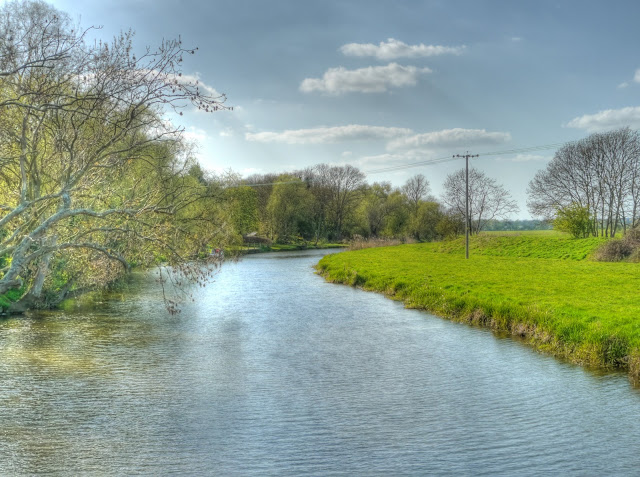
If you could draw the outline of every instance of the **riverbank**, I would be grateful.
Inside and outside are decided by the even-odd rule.
[[[259,247],[239,247],[230,249],[231,254],[250,254],[272,252],[294,251],[309,250],[316,250],[339,248],[345,248],[349,245],[337,243],[324,243],[315,245],[308,243],[304,243],[302,244],[280,244],[262,245]]]
[[[452,320],[483,326],[519,337],[538,349],[582,365],[610,369],[624,369],[636,383],[640,379],[640,265],[633,263],[612,263],[594,262],[587,259],[602,241],[595,239],[576,240],[560,237],[500,236],[496,237],[481,236],[472,238],[471,260],[464,260],[464,249],[460,242],[417,244],[353,251],[323,257],[316,268],[328,281],[346,284],[381,293],[404,302],[407,307],[423,309]]]

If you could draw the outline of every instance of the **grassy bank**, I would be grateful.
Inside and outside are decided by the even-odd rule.
[[[597,239],[576,240],[561,236],[508,236],[492,235],[472,238],[470,260],[464,260],[464,244],[462,240],[446,243],[418,244],[360,250],[325,256],[318,265],[318,270],[330,281],[352,285],[383,293],[402,300],[410,307],[424,309],[451,319],[481,325],[522,337],[537,348],[580,364],[608,368],[626,369],[636,381],[640,377],[640,265],[631,263],[603,263],[586,260],[600,243]]]

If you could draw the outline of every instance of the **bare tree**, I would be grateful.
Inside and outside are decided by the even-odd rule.
[[[205,95],[197,81],[183,77],[180,67],[184,55],[195,53],[195,49],[184,48],[180,40],[166,40],[156,49],[147,48],[139,57],[133,53],[132,32],[123,33],[110,43],[85,44],[83,31],[72,27],[67,15],[40,1],[10,2],[0,10],[0,167],[0,231],[0,255],[11,258],[0,271],[0,294],[23,285],[28,277],[31,293],[38,293],[44,273],[53,254],[76,251],[76,257],[98,255],[110,264],[117,263],[126,270],[129,266],[130,245],[137,244],[136,250],[145,249],[142,244],[162,248],[168,262],[186,264],[192,256],[186,256],[178,238],[180,216],[204,221],[203,213],[194,211],[194,204],[201,195],[202,188],[193,186],[187,171],[193,165],[181,142],[182,128],[174,126],[163,116],[167,110],[182,116],[182,109],[191,104],[205,111],[224,109],[224,96]]]
[[[519,209],[516,202],[512,199],[510,193],[494,179],[488,177],[482,172],[472,168],[469,172],[469,229],[471,233],[479,233],[488,221],[506,218],[512,214],[517,213]],[[461,216],[465,216],[465,169],[460,170],[448,175],[444,184],[443,202],[453,213]]]
[[[635,226],[640,222],[639,180],[640,176],[640,134],[627,128],[617,130],[593,135],[576,142],[568,143],[557,151],[553,159],[544,170],[538,172],[529,185],[528,192],[529,196],[528,207],[532,214],[549,219],[554,218],[558,210],[577,205],[588,210],[592,218],[591,234],[614,237],[621,226],[624,231],[628,224]]]
[[[365,175],[358,169],[350,165],[342,166],[330,166],[326,164],[321,164],[316,167],[316,182],[314,186],[319,187],[323,192],[326,197],[326,208],[330,223],[332,224],[336,239],[341,239],[344,227],[346,222],[354,211],[361,195],[361,189],[364,184]]]
[[[421,200],[424,200],[430,192],[430,186],[428,181],[421,173],[409,178],[402,188],[402,191],[407,198],[414,215],[417,211]]]

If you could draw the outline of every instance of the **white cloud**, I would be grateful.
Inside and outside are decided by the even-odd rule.
[[[402,165],[416,161],[423,161],[431,159],[432,155],[429,154],[425,155],[425,153],[421,151],[402,151],[404,152],[392,153],[386,153],[375,155],[362,156],[355,162],[358,166],[370,169],[373,169],[391,167]]]
[[[233,128],[229,127],[227,127],[225,128],[219,132],[219,136],[222,137],[233,137],[235,134]]]
[[[572,128],[583,129],[592,132],[614,129],[622,127],[632,127],[636,128],[640,127],[640,107],[624,107],[626,108],[604,110],[594,114],[589,114],[577,117],[568,122],[566,126]]]
[[[346,44],[340,47],[340,51],[346,56],[369,57],[375,57],[381,60],[391,60],[399,58],[407,58],[428,57],[448,54],[461,55],[466,46],[452,47],[433,45],[426,45],[422,44],[416,45],[409,45],[401,41],[390,38],[386,42],[382,42],[378,45],[370,43],[352,43]]]
[[[345,125],[347,126],[325,127],[321,127],[308,129],[288,130],[277,132],[246,133],[245,138],[249,141],[268,143],[303,144],[315,144],[334,143],[355,140],[386,140],[408,135],[414,133],[411,129],[391,127],[385,127],[362,125]]]
[[[469,129],[456,128],[426,133],[418,134],[393,140],[388,145],[388,149],[393,150],[399,149],[436,148],[469,147],[476,146],[495,145],[505,143],[511,139],[510,134],[505,132],[488,132],[483,129]]]
[[[194,127],[188,127],[182,134],[185,139],[189,141],[197,142],[198,143],[202,142],[206,140],[208,136],[206,132],[202,129]]]
[[[415,86],[420,75],[431,73],[430,68],[420,68],[413,66],[403,66],[396,63],[391,63],[385,66],[368,67],[354,70],[349,70],[343,67],[331,68],[325,72],[322,78],[305,78],[300,85],[300,90],[305,93],[316,92],[322,92],[332,94],[339,94],[351,92],[370,93],[380,93],[385,92],[392,87]]]
[[[640,83],[640,68],[639,68],[635,71],[633,79],[631,81],[635,83]],[[618,85],[618,89],[622,89],[626,88],[630,86],[630,82],[628,81],[624,81]]]

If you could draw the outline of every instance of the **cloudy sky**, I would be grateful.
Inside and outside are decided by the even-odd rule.
[[[320,163],[351,164],[366,172],[368,182],[387,181],[400,186],[411,176],[422,172],[429,180],[436,197],[446,176],[464,164],[461,160],[403,167],[464,153],[481,154],[472,164],[505,185],[521,205],[520,218],[527,218],[526,189],[529,181],[554,155],[554,145],[584,137],[590,133],[625,126],[640,128],[640,27],[640,1],[536,1],[428,0],[365,1],[347,0],[224,0],[182,1],[150,0],[56,0],[52,3],[85,26],[102,25],[99,35],[106,40],[122,30],[135,30],[137,47],[158,45],[163,39],[181,36],[185,45],[200,48],[185,66],[185,74],[195,75],[208,87],[226,94],[235,111],[208,114],[191,111],[180,118],[190,138],[198,141],[200,164],[212,171],[232,170],[244,174],[286,171]]]

